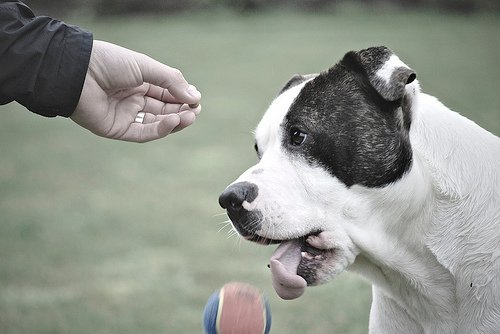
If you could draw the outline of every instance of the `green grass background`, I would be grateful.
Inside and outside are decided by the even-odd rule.
[[[327,285],[308,289],[303,297],[293,301],[283,301],[276,296],[266,264],[275,246],[265,247],[238,240],[223,223],[227,219],[217,204],[218,194],[244,170],[256,162],[251,131],[282,84],[295,73],[311,73],[323,70],[336,62],[349,50],[376,45],[387,45],[416,70],[423,90],[437,96],[446,104],[496,134],[500,134],[500,65],[500,21],[498,16],[449,16],[433,13],[411,13],[346,9],[336,13],[308,14],[273,12],[242,16],[226,12],[184,14],[180,16],[148,16],[93,20],[75,19],[71,21],[93,31],[95,37],[143,52],[180,69],[203,94],[203,111],[196,123],[186,130],[162,140],[146,144],[135,144],[106,140],[95,136],[66,119],[47,119],[34,115],[15,104],[0,107],[0,333],[200,333],[202,311],[209,294],[228,281],[244,281],[256,285],[268,295],[273,315],[272,333],[366,333],[370,303],[370,286],[353,274],[345,273]]]

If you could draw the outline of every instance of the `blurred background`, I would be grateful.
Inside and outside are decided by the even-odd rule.
[[[273,9],[278,10],[289,10],[310,12],[327,11],[336,11],[347,5],[378,8],[385,7],[390,7],[402,9],[430,9],[445,12],[468,13],[483,11],[500,11],[500,3],[496,0],[275,0],[271,1],[265,0],[145,0],[138,1],[134,0],[37,0],[35,1],[25,1],[38,10],[46,10],[50,13],[73,13],[77,11],[99,16],[145,13],[153,13],[164,12],[168,14],[198,10],[228,9],[246,13]]]
[[[146,144],[134,144],[98,138],[65,118],[40,118],[14,103],[0,108],[0,333],[200,333],[203,307],[210,294],[228,281],[244,281],[257,286],[268,295],[273,315],[272,333],[367,333],[371,286],[354,274],[345,273],[325,286],[310,288],[296,301],[282,301],[273,291],[267,263],[276,246],[265,247],[239,240],[234,234],[217,202],[218,194],[243,171],[255,162],[252,131],[278,90],[294,73],[317,73],[336,63],[347,51],[383,44],[393,49],[403,61],[416,70],[423,91],[436,96],[448,106],[499,136],[500,132],[500,98],[498,80],[500,76],[500,3],[496,0],[329,1],[265,0],[140,0],[39,0],[26,2],[39,14],[54,16],[92,31],[95,37],[139,51],[179,69],[203,94],[203,111],[194,125],[165,139]]]

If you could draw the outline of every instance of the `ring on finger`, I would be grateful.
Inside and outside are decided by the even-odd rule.
[[[145,116],[145,112],[141,112],[143,111],[140,112],[136,115],[135,120],[136,123],[141,123],[141,125],[144,121]]]

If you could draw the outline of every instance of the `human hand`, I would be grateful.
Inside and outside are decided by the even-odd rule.
[[[200,101],[201,95],[194,86],[188,84],[179,70],[160,63],[147,56],[110,43],[95,40],[85,81],[78,105],[70,118],[79,125],[102,137],[138,142],[145,142],[164,137],[169,134],[180,130],[192,124],[201,110]],[[143,123],[139,121],[144,112]]]

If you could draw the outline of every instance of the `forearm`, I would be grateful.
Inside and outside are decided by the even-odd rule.
[[[48,17],[35,17],[29,8],[20,2],[6,2],[0,1],[0,104],[5,104],[15,100],[30,110],[41,115],[52,117],[60,115],[66,117],[70,116],[78,104],[89,62],[92,46],[92,34],[78,27],[72,26]]]

